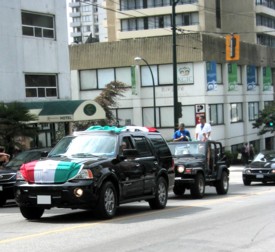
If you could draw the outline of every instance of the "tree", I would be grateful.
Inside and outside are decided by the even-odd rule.
[[[111,110],[113,108],[117,107],[118,104],[117,99],[119,97],[124,97],[123,92],[124,92],[130,87],[125,84],[121,82],[115,81],[113,81],[106,85],[106,86],[99,95],[94,100],[105,110],[106,116],[106,120],[89,121],[81,122],[75,122],[74,125],[78,130],[84,130],[88,128],[89,126],[94,125],[112,125],[117,124],[116,118],[114,116]]]
[[[14,148],[18,147],[20,150],[22,146],[20,144],[16,139],[16,137],[21,136],[35,137],[38,133],[37,128],[32,125],[27,124],[27,122],[34,121],[38,118],[34,115],[30,114],[28,109],[24,107],[22,103],[16,102],[5,104],[2,101],[0,104],[0,145],[4,146],[6,150],[9,154],[13,154]]]
[[[274,124],[275,120],[275,103],[273,100],[272,104],[268,105],[266,108],[261,111],[260,110],[259,116],[253,124],[253,128],[257,128],[260,129],[259,133],[257,134],[262,135],[268,132],[273,133],[275,130]]]

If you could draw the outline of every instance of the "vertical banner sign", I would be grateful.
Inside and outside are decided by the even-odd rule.
[[[256,84],[256,67],[253,65],[248,65],[247,68],[247,91],[251,91],[255,90]]]
[[[228,91],[232,91],[236,90],[237,80],[237,64],[235,63],[229,63],[228,66]]]
[[[206,63],[207,71],[207,91],[212,91],[217,90],[217,85],[216,68],[216,62],[214,61],[210,61],[212,62],[208,62]]]
[[[269,67],[263,67],[263,91],[270,91],[271,89],[271,68]]]
[[[132,65],[131,68],[131,81],[132,91],[132,95],[137,95],[137,91],[136,78],[136,70],[135,66]]]

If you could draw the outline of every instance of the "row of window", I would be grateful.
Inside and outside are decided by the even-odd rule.
[[[140,18],[132,18],[121,20],[121,31],[125,31],[144,30],[150,29],[165,28],[171,28],[172,24],[172,19],[171,15],[165,15],[161,16],[144,17]],[[186,26],[199,24],[199,17],[198,12],[192,12],[190,13],[185,13],[177,14],[176,17],[176,26]]]
[[[150,8],[167,6],[171,6],[173,2],[173,0],[120,0],[120,10],[124,10],[143,9]],[[197,0],[180,0],[182,1],[178,1],[177,5],[190,4],[196,3],[199,1]]]
[[[132,67],[123,67],[121,68],[111,68],[105,69],[87,70],[83,70],[79,71],[80,79],[80,89],[83,91],[88,90],[99,89],[103,89],[109,83],[113,81],[117,81],[122,82],[130,86],[132,83],[133,76],[132,73]],[[142,87],[153,86],[171,85],[173,84],[173,64],[166,64],[164,65],[150,65],[150,69],[148,66],[140,66],[141,73],[140,79]],[[194,68],[193,63],[177,63],[178,84],[194,84]],[[224,83],[223,76],[222,64],[216,64],[216,83],[220,84]],[[244,80],[243,81],[242,74],[243,68],[241,65],[237,65],[236,75],[237,79],[237,84],[243,84]],[[251,70],[254,77],[255,75],[255,85],[259,85],[259,78],[261,71],[261,67],[256,67]],[[247,72],[244,76],[248,76]]]
[[[156,123],[158,128],[173,127],[173,122],[174,110],[173,106],[165,106],[161,107],[156,107]],[[209,116],[211,125],[224,125],[224,104],[208,104],[209,111]],[[119,109],[119,108],[112,111],[115,118],[116,118],[120,125],[124,125],[131,124],[133,120],[133,112],[132,108]],[[183,117],[178,119],[180,121],[184,121],[187,127],[195,127],[196,123],[195,112],[195,105],[190,105],[186,106],[182,106],[182,111]],[[243,103],[230,103],[230,123],[236,123],[244,121]],[[147,107],[142,109],[142,125],[153,125],[154,111],[154,107]],[[248,120],[253,121],[257,119],[259,114],[259,102],[248,102]],[[272,102],[270,101],[265,102],[265,106],[269,105]]]
[[[275,47],[275,38],[272,36],[264,34],[257,34],[257,43],[263,45],[271,47]]]
[[[275,9],[275,0],[255,0],[256,5],[261,5],[265,6],[269,8]]]
[[[263,26],[271,28],[273,28],[274,30],[275,26],[275,18],[272,18],[270,17],[257,14],[256,17],[256,25],[259,26]]]

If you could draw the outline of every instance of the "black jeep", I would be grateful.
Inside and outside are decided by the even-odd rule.
[[[159,132],[143,132],[141,127],[135,128],[93,127],[88,130],[81,132],[77,132],[72,136],[65,137],[55,146],[46,159],[25,164],[20,169],[17,175],[15,198],[24,217],[28,219],[39,219],[43,214],[45,209],[49,209],[53,207],[79,209],[93,209],[100,218],[111,218],[115,215],[117,207],[121,204],[136,201],[147,200],[152,209],[160,209],[165,208],[168,196],[168,188],[174,184],[174,169],[172,156],[166,142]]]
[[[229,165],[226,161],[226,158],[223,152],[221,143],[213,141],[201,142],[196,141],[194,142],[173,142],[167,143],[170,149],[174,158],[175,164],[175,181],[173,190],[176,195],[183,195],[186,189],[190,189],[192,198],[203,198],[206,184],[207,185],[216,187],[217,194],[227,194],[229,187]]]

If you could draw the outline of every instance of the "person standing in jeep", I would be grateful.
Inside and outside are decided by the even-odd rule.
[[[205,116],[200,116],[199,121],[200,123],[196,125],[195,136],[196,140],[201,141],[205,141],[210,140],[211,130],[212,132],[211,125],[208,123],[206,123],[206,119]]]

